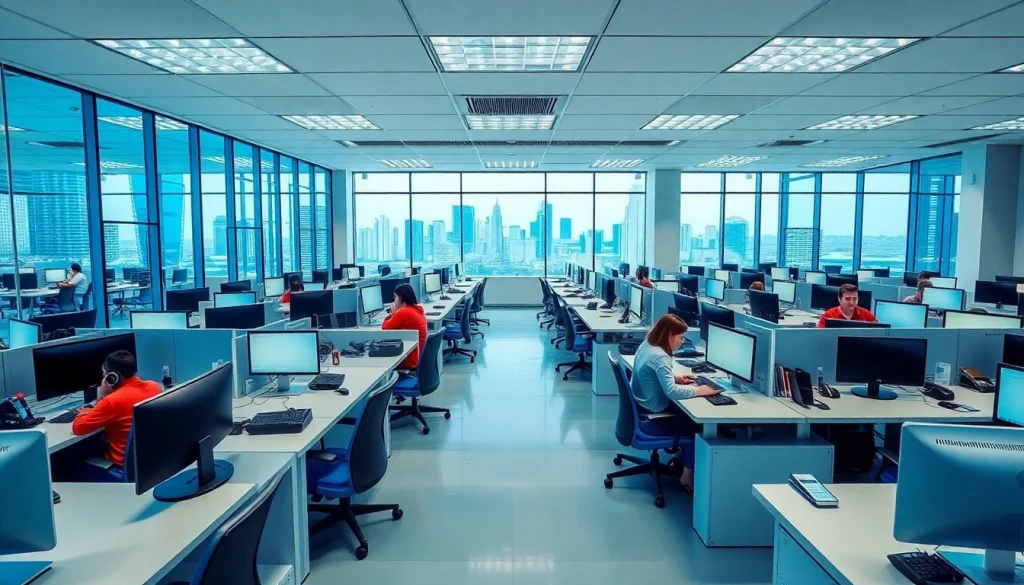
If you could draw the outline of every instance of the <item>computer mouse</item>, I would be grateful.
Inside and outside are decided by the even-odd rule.
[[[938,404],[939,406],[947,409],[954,410],[958,408],[960,404],[950,401],[939,401]]]
[[[815,401],[814,406],[822,410],[830,410],[830,406],[827,404],[819,401]]]
[[[337,394],[346,396],[349,395],[349,390],[345,388],[340,388],[334,391]]]

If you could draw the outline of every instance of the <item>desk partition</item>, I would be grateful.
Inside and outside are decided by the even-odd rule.
[[[36,389],[35,382],[34,364],[32,352],[34,348],[60,345],[80,341],[85,338],[100,336],[93,330],[79,329],[74,336],[3,351],[0,355],[0,372],[3,385],[0,394],[3,398],[13,396],[20,392],[27,397],[34,397]],[[101,375],[97,373],[97,381]],[[120,330],[123,334],[126,330]]]
[[[211,365],[219,360],[232,361],[231,340],[235,330],[221,329],[157,329],[135,330],[111,329],[87,330],[99,335],[117,335],[130,331],[135,334],[137,359],[139,374],[143,379],[158,381],[162,379],[164,366],[168,367],[173,381],[177,383],[188,380],[210,371]]]

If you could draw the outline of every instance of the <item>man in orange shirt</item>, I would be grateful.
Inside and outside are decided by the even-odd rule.
[[[418,344],[399,366],[398,369],[415,372],[419,361],[419,354],[425,343],[427,335],[427,323],[422,305],[418,304],[415,292],[409,284],[401,284],[396,287],[390,313],[384,320],[381,326],[383,330],[413,330],[418,332]]]
[[[877,320],[871,312],[858,306],[859,295],[857,286],[852,284],[845,284],[840,287],[838,296],[839,300],[839,306],[831,308],[824,312],[819,321],[817,327],[824,328],[828,319],[840,319],[869,322],[877,322]]]

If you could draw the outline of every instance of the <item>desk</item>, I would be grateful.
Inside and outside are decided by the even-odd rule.
[[[770,322],[748,314],[749,306],[742,304],[729,304],[723,306],[748,319],[756,319],[761,322],[768,325],[775,325],[779,327],[805,327],[812,326],[816,327],[820,318],[820,314],[805,310],[795,309],[790,309],[786,310],[784,315],[780,315],[777,323],[773,324]]]
[[[436,293],[433,299],[423,299],[421,303],[425,311],[429,329],[434,330],[441,328],[441,322],[449,317],[469,293],[477,290],[484,279],[480,278],[468,283],[460,283],[452,287],[451,292]],[[439,296],[449,296],[449,300],[440,300]],[[462,295],[454,291],[462,291]],[[429,313],[439,313],[439,315],[433,315]]]
[[[938,406],[937,401],[922,395],[916,391],[904,391],[895,389],[899,397],[894,400],[874,400],[854,396],[851,392],[852,385],[836,384],[832,386],[839,391],[841,398],[837,399],[823,398],[816,394],[816,398],[829,406],[829,410],[814,408],[805,409],[788,398],[775,398],[789,408],[802,414],[813,424],[902,423],[912,421],[963,423],[991,423],[994,406],[994,393],[982,394],[959,386],[949,386],[955,393],[955,402],[970,405],[980,410],[972,413],[952,411]]]

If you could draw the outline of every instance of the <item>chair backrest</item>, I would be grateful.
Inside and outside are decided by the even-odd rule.
[[[76,311],[74,300],[75,287],[66,286],[58,289],[58,296],[57,301],[59,310],[62,312]]]
[[[139,303],[152,303],[152,287],[141,288],[139,293],[138,300]]]
[[[191,581],[191,585],[217,585],[228,583],[235,585],[261,585],[257,567],[257,554],[268,516],[282,478],[278,477],[264,491],[220,526],[211,538],[207,547],[199,561],[196,573]]]
[[[543,299],[542,301],[543,305],[547,306],[549,305],[552,294],[549,289],[550,288],[544,277],[539,277],[539,281],[542,292]]]
[[[560,306],[560,311],[565,332],[565,344],[568,349],[570,349],[575,345],[577,334],[575,321],[572,318],[567,304],[561,298],[556,301]]]
[[[390,266],[386,266],[382,268],[381,267],[380,274],[382,276],[386,276],[390,275],[392,271],[391,270]]]
[[[622,363],[615,359],[609,350],[608,356],[613,374],[615,378],[619,397],[619,408],[616,423],[616,438],[621,445],[629,446],[632,442],[639,415],[636,403],[632,393],[625,369]]]
[[[471,316],[474,293],[468,293],[463,305],[463,309],[461,313],[460,324],[462,334],[466,343],[472,342]]]
[[[438,363],[437,354],[441,348],[441,343],[443,339],[443,332],[439,331],[428,336],[422,350],[419,355],[419,360],[417,368],[417,373],[418,385],[421,395],[428,395],[434,391],[440,386],[441,374]]]
[[[481,282],[477,290],[474,292],[472,310],[473,312],[477,312],[483,309],[484,301],[484,296],[485,288],[487,281],[485,277]]]
[[[362,493],[372,488],[382,479],[386,471],[388,463],[387,449],[384,434],[384,419],[388,412],[388,407],[392,394],[392,387],[398,378],[398,374],[393,371],[386,383],[370,395],[363,411],[356,423],[349,449],[350,459],[350,469],[353,487],[356,493]]]
[[[87,306],[92,304],[93,283],[89,282],[85,291],[82,298],[81,303],[79,310],[86,311]]]

